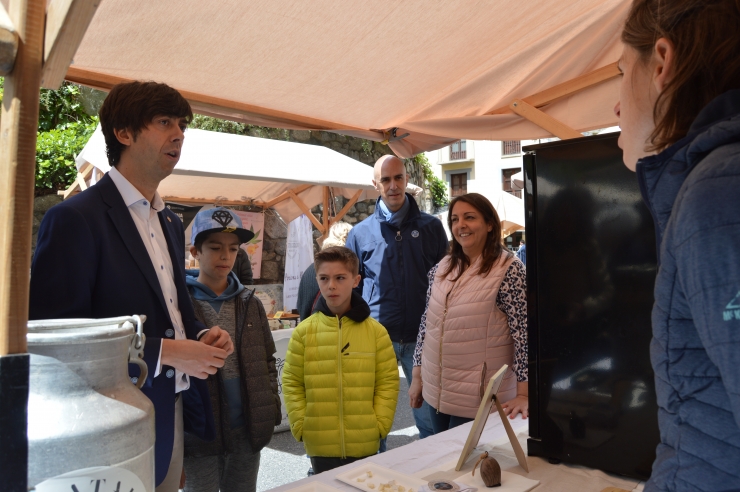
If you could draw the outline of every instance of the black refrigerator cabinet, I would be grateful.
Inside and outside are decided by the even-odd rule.
[[[655,235],[651,215],[641,199],[635,174],[624,167],[616,133],[525,147],[524,161],[529,339],[530,433],[528,454],[641,479],[649,477],[659,437],[653,373],[649,357],[654,280],[656,273]]]

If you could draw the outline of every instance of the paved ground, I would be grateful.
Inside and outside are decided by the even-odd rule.
[[[302,443],[296,442],[290,431],[275,433],[270,444],[262,450],[260,467],[257,488],[257,492],[262,492],[306,477],[311,463],[306,456]],[[397,407],[392,430],[387,440],[388,450],[402,446],[418,439],[418,431],[415,426],[407,395],[408,385],[399,366],[400,383],[399,402]]]

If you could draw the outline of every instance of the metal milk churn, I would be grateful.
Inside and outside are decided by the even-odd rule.
[[[146,381],[147,367],[143,360],[144,335],[142,327],[144,315],[114,318],[78,320],[68,319],[32,321],[28,323],[28,350],[30,354],[30,390],[28,408],[28,487],[39,492],[62,490],[109,490],[154,492],[154,445],[155,439],[154,408],[150,400],[138,389]],[[128,361],[142,368],[139,378],[128,378]]]

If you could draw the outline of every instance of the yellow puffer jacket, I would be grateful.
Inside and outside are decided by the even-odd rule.
[[[360,295],[353,293],[351,310],[340,319],[332,315],[321,298],[317,307],[319,311],[298,325],[291,337],[282,374],[282,386],[292,434],[299,441],[303,441],[308,455],[318,457],[364,457],[377,453],[380,439],[388,434],[393,423],[399,388],[399,375],[394,351],[386,329],[369,315],[369,308]]]

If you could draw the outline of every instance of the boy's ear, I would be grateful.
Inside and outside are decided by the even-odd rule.
[[[355,278],[353,284],[353,288],[356,288],[359,284],[361,279],[361,275],[357,274]]]
[[[193,257],[197,259],[198,252],[197,248],[193,245],[191,245],[189,249],[190,252]]]

